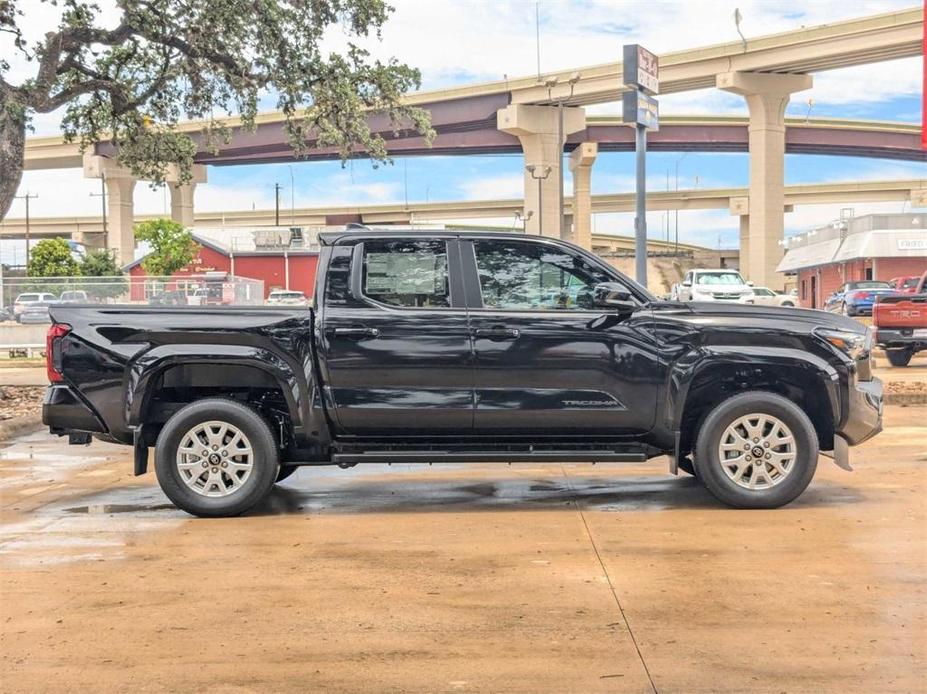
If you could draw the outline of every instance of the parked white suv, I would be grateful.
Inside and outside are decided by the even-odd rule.
[[[36,305],[47,305],[45,304],[56,302],[57,298],[54,294],[42,292],[34,292],[30,293],[23,293],[17,296],[13,305],[13,315],[17,321],[23,313],[28,307]]]
[[[730,269],[694,269],[686,273],[682,281],[674,285],[672,289],[672,299],[680,301],[722,301],[746,303],[754,303],[756,298],[752,285],[745,280],[738,271]]]

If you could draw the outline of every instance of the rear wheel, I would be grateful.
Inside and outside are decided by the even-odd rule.
[[[719,500],[737,508],[775,508],[789,503],[801,494],[809,484],[815,472],[818,455],[817,435],[810,420],[802,410],[784,397],[764,391],[751,391],[734,396],[717,405],[704,420],[697,439],[695,462],[698,477]]]
[[[278,475],[278,455],[273,435],[265,420],[253,409],[235,401],[226,399],[205,399],[187,405],[172,416],[162,429],[155,447],[155,466],[159,483],[163,491],[176,506],[194,515],[206,517],[234,516],[243,513],[255,505],[268,493]]]
[[[908,365],[914,355],[914,351],[913,347],[906,347],[908,348],[894,349],[889,349],[885,350],[887,358],[892,366],[897,367],[903,367]]]

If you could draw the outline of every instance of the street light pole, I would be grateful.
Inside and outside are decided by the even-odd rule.
[[[575,90],[575,86],[581,77],[581,73],[575,72],[571,76],[568,82],[570,89],[569,95],[565,99],[561,97],[557,100],[558,112],[558,138],[557,142],[558,156],[558,204],[561,238],[565,237],[566,222],[565,207],[563,159],[564,131],[564,102],[572,99]],[[554,77],[546,82],[549,100],[552,100],[551,93],[552,88],[558,83],[558,78]]]
[[[686,152],[676,159],[674,167],[675,169],[675,191],[679,191],[679,179],[678,175],[679,171],[679,165],[683,159],[688,156],[689,152]],[[674,231],[675,237],[675,244],[674,255],[678,256],[678,247],[679,239],[678,228],[679,210],[678,207],[675,211]]]
[[[280,201],[279,194],[281,187],[279,183],[274,183],[275,193],[275,226],[279,227],[280,223]]]
[[[30,200],[39,197],[28,192],[20,196],[14,196],[18,199],[23,199],[25,202],[25,229],[26,251],[26,266],[28,269],[29,262],[31,229],[30,226]]]
[[[526,169],[534,180],[538,181],[538,220],[539,236],[543,235],[543,215],[542,192],[542,181],[547,179],[552,170],[552,166],[547,166],[539,167],[535,165],[526,165]],[[539,175],[535,175],[536,171]]]

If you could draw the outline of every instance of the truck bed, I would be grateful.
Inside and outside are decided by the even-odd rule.
[[[242,360],[279,364],[296,374],[305,374],[304,356],[309,355],[313,312],[307,307],[141,307],[126,305],[69,305],[51,307],[49,311],[53,321],[71,326],[63,342],[61,353],[65,383],[77,392],[99,419],[101,432],[118,441],[130,442],[132,438],[131,415],[134,394],[153,384],[141,382],[148,374],[178,358],[194,356],[202,363],[231,364],[229,355],[240,351]],[[230,368],[228,380],[222,384],[230,389],[236,387],[234,370]],[[215,348],[220,345],[226,350],[222,356],[215,356]]]

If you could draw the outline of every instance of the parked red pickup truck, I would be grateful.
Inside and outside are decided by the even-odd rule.
[[[918,282],[914,293],[902,293],[877,297],[873,310],[873,323],[876,328],[876,343],[885,350],[888,359],[892,366],[907,366],[915,353],[927,348],[927,285],[927,271]]]

